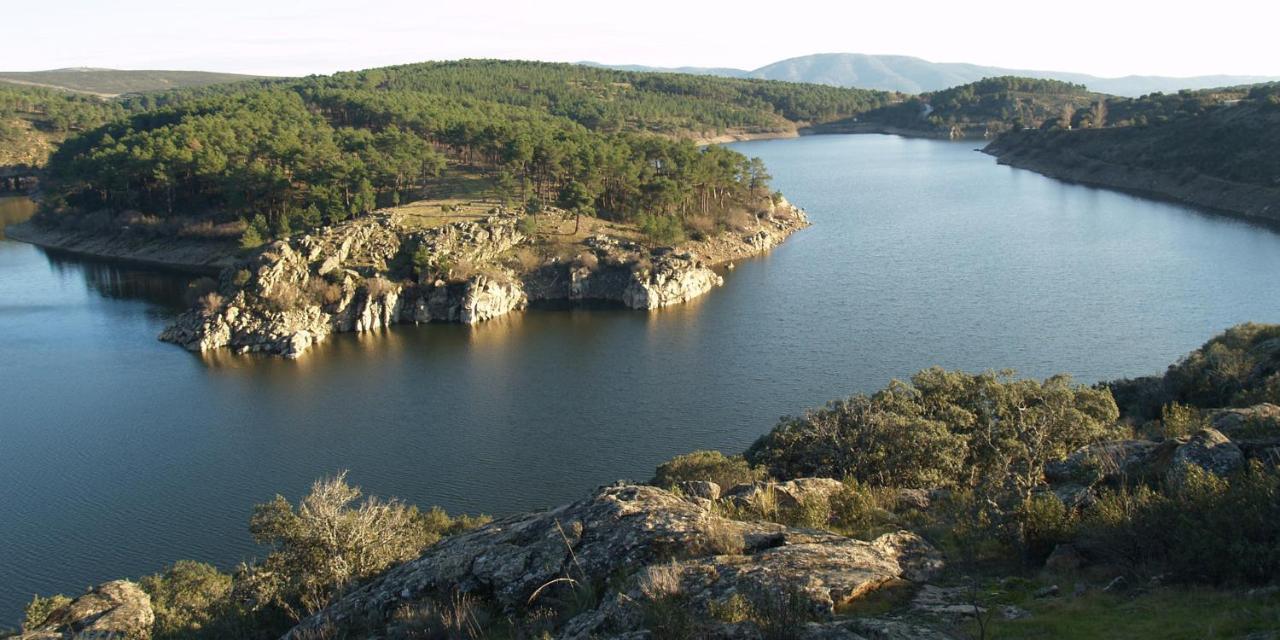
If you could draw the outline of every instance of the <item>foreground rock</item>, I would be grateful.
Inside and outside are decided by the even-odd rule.
[[[69,640],[73,638],[112,638],[118,640],[145,640],[151,638],[151,629],[155,619],[149,596],[136,583],[121,580],[104,583],[66,605],[53,611],[41,626],[17,636],[17,640]]]
[[[286,635],[295,639],[321,627],[385,629],[399,609],[446,601],[458,592],[481,598],[518,620],[523,612],[586,595],[585,584],[603,589],[592,596],[597,604],[578,613],[554,630],[555,638],[612,637],[643,629],[648,605],[658,598],[673,597],[707,625],[707,634],[729,633],[711,612],[736,598],[798,606],[815,622],[830,621],[835,608],[893,581],[923,581],[942,569],[941,555],[915,534],[899,531],[868,542],[816,531],[795,529],[772,523],[735,521],[721,518],[694,501],[650,486],[618,485],[601,489],[585,500],[545,512],[510,517],[436,544],[418,559],[391,570],[373,582],[345,596]]]
[[[372,331],[403,323],[454,322],[474,325],[524,308],[532,300],[608,300],[636,309],[653,309],[688,302],[724,283],[712,266],[767,251],[808,223],[804,213],[782,200],[770,204],[746,233],[727,233],[679,247],[652,248],[606,236],[594,236],[583,242],[578,259],[565,261],[553,256],[534,266],[515,259],[512,251],[534,241],[518,230],[518,217],[499,214],[477,222],[455,222],[425,230],[407,228],[398,214],[382,212],[263,247],[250,259],[224,270],[216,287],[159,336],[198,353],[221,348],[296,357],[334,333]]]

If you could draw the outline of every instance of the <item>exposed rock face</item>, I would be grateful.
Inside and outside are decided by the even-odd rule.
[[[133,582],[119,580],[102,584],[76,599],[69,604],[52,612],[43,625],[36,629],[16,636],[18,640],[69,640],[73,638],[116,638],[122,640],[145,640],[150,639],[154,616],[149,595]]]
[[[222,291],[233,291],[222,305],[186,312],[160,338],[200,352],[228,346],[240,352],[262,352],[296,357],[334,332],[368,332],[404,322],[452,321],[472,324],[524,307],[527,298],[518,284],[501,282],[480,273],[457,283],[436,282],[420,286],[394,283],[382,277],[394,260],[403,259],[410,248],[426,247],[435,264],[446,261],[480,264],[493,259],[525,240],[512,217],[492,217],[480,223],[460,222],[422,231],[405,231],[397,217],[386,215],[339,224],[315,234],[271,244],[239,268],[232,268],[222,274]]]
[[[723,284],[723,278],[690,254],[663,256],[654,260],[652,268],[634,271],[632,279],[621,293],[621,302],[632,309],[653,309],[681,303],[694,299]]]
[[[784,509],[793,509],[812,498],[827,499],[843,490],[845,486],[840,481],[828,478],[798,478],[784,482],[761,482],[736,486],[725,492],[724,497],[741,506],[747,506],[758,500],[761,494],[772,493],[778,507]]]
[[[1210,414],[1209,420],[1213,427],[1227,437],[1234,439],[1257,437],[1280,436],[1280,406],[1267,403],[1263,403],[1247,408],[1234,408],[1218,410]]]
[[[420,558],[393,569],[371,583],[351,593],[296,628],[288,637],[295,637],[330,620],[339,625],[351,620],[385,621],[398,606],[446,596],[455,591],[484,595],[506,611],[527,608],[532,600],[563,595],[572,584],[562,578],[589,583],[612,584],[598,606],[567,621],[557,638],[617,637],[640,629],[646,591],[643,584],[651,572],[664,572],[694,609],[706,617],[708,607],[735,594],[751,594],[768,599],[800,598],[804,607],[819,619],[830,618],[833,608],[894,580],[924,580],[941,569],[940,554],[915,534],[898,532],[867,542],[821,532],[793,529],[771,523],[742,522],[723,519],[694,502],[650,486],[618,485],[599,489],[590,498],[546,512],[510,517],[446,540],[428,549]],[[721,542],[727,537],[740,539],[738,554]]]
[[[1215,429],[1203,429],[1190,438],[1188,442],[1178,447],[1174,453],[1169,472],[1171,480],[1175,479],[1185,466],[1196,466],[1216,475],[1223,476],[1230,474],[1243,464],[1244,458],[1241,448]]]
[[[586,240],[583,263],[565,264],[554,258],[524,274],[511,271],[504,260],[512,249],[529,241],[517,228],[517,216],[497,215],[478,222],[456,222],[424,230],[409,229],[395,213],[379,213],[322,229],[311,235],[276,242],[259,250],[250,260],[223,271],[218,293],[178,318],[159,338],[198,352],[228,347],[238,352],[263,352],[295,358],[333,333],[377,331],[398,323],[451,322],[475,324],[524,308],[531,299],[610,300],[637,309],[653,309],[689,301],[724,283],[712,265],[767,250],[809,223],[802,211],[779,199],[757,216],[753,232],[740,236],[724,233],[706,241],[690,243],[680,253],[668,248],[650,249],[631,242],[599,235]],[[411,283],[407,264],[425,259],[418,267],[439,276]]]

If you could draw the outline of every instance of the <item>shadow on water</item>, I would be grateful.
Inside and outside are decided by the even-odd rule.
[[[88,290],[104,298],[129,301],[140,301],[156,307],[159,315],[175,315],[186,309],[185,292],[195,277],[171,271],[143,268],[120,263],[81,258],[74,255],[47,249],[42,249],[52,271],[64,279],[82,279]]]

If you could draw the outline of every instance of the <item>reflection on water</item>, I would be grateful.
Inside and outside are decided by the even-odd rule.
[[[45,249],[45,255],[52,270],[62,279],[82,279],[87,288],[105,298],[140,301],[159,307],[158,311],[166,315],[176,313],[185,309],[184,294],[192,277],[178,273],[129,266],[124,263],[101,262]]]
[[[35,213],[37,206],[31,199],[23,196],[0,197],[0,240],[5,240],[4,227],[8,225],[26,221]]]
[[[814,223],[765,258],[740,263],[717,291],[693,303],[644,314],[608,305],[542,306],[476,327],[433,323],[362,335],[338,335],[297,361],[219,351],[199,357],[155,339],[181,305],[184,277],[53,255],[31,246],[0,239],[0,627],[16,625],[31,593],[75,592],[87,584],[148,573],[183,557],[229,565],[257,551],[245,530],[251,507],[280,493],[296,498],[316,478],[345,468],[367,492],[460,511],[503,513],[554,505],[616,478],[649,478],[655,465],[676,453],[709,448],[739,451],[783,416],[936,364],[969,370],[1008,366],[1037,377],[1067,370],[1085,381],[1154,373],[1216,332],[1241,320],[1280,321],[1274,274],[1280,273],[1280,236],[1244,224],[998,166],[966,145],[871,136],[819,137],[738,145],[768,162],[777,186],[809,210]],[[0,200],[5,220],[28,216],[30,205]]]

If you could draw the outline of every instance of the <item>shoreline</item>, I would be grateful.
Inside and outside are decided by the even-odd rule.
[[[995,158],[998,164],[1029,171],[1060,181],[1125,193],[1146,199],[1182,205],[1211,214],[1229,217],[1273,228],[1280,227],[1280,189],[1233,182],[1198,174],[1188,179],[1153,170],[1113,164],[1071,153],[1060,156],[1053,156],[1011,148],[1002,148],[997,141],[983,148],[982,152]]]
[[[235,244],[204,241],[164,239],[161,246],[156,240],[137,238],[126,238],[119,235],[104,238],[85,232],[70,232],[44,229],[28,221],[10,225],[4,228],[5,239],[31,244],[46,250],[84,258],[114,262],[203,276],[215,276],[238,259]]]

